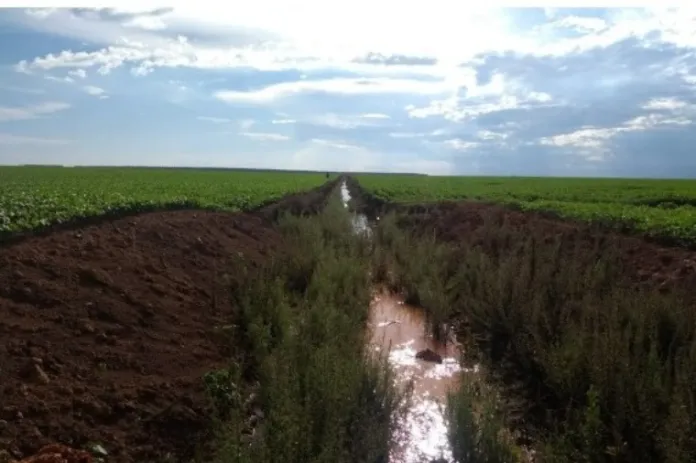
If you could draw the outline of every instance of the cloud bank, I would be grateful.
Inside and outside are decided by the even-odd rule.
[[[52,140],[71,139],[72,153],[66,163],[99,157],[98,162],[180,163],[348,170],[412,171],[435,174],[662,176],[696,177],[696,157],[692,152],[696,109],[696,7],[636,9],[467,8],[445,0],[411,4],[396,1],[336,3],[305,0],[291,6],[279,1],[261,0],[242,7],[201,5],[172,8],[103,8],[6,10],[0,18],[38,45],[7,61],[0,83],[0,92],[11,94],[17,103],[0,107],[0,124],[11,124],[18,131],[0,130],[10,136]],[[67,118],[89,118],[89,134],[74,128],[63,138]],[[11,143],[25,147],[27,156],[42,157],[35,143]],[[100,156],[88,155],[105,139],[112,140]],[[118,155],[118,149],[138,154]],[[11,159],[22,158],[15,148]]]

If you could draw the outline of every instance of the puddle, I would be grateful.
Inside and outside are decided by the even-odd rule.
[[[354,214],[352,217],[352,226],[355,233],[364,234],[370,237],[372,231],[369,225],[367,218],[364,214]],[[342,182],[341,187],[341,195],[343,204],[346,209],[351,198],[351,195],[345,182]]]
[[[443,458],[447,461],[452,461],[451,451],[447,437],[447,429],[444,414],[444,408],[447,392],[457,384],[459,374],[462,370],[459,364],[459,347],[454,343],[443,344],[424,334],[426,321],[422,309],[404,304],[399,297],[385,291],[376,293],[371,304],[369,323],[371,330],[371,346],[378,352],[389,350],[388,359],[395,372],[397,383],[402,386],[413,380],[413,390],[410,407],[403,422],[398,425],[397,444],[390,456],[390,463],[419,463]],[[441,357],[442,363],[430,362],[416,358],[416,353],[429,348]]]
[[[386,291],[378,291],[371,301],[368,325],[371,331],[370,345],[378,353],[388,352],[388,360],[394,371],[398,387],[412,382],[412,393],[410,406],[403,420],[397,425],[396,446],[391,450],[390,463],[421,463],[441,459],[448,462],[453,461],[448,440],[444,409],[447,392],[456,385],[462,368],[459,363],[460,351],[456,342],[440,343],[427,334],[425,314],[422,309],[405,304],[399,297]],[[352,221],[355,232],[370,235],[372,230],[365,215],[354,215]],[[416,354],[428,348],[440,357],[441,363],[418,359]],[[351,195],[344,181],[341,185],[341,195],[344,206],[348,207]]]

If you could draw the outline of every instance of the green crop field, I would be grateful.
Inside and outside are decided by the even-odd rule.
[[[0,167],[0,233],[16,232],[68,221],[77,218],[94,216],[112,212],[192,207],[199,208],[227,210],[244,210],[293,192],[310,189],[320,185],[326,180],[325,175],[317,173],[306,173],[178,169],[90,167],[86,168],[40,167]]]
[[[377,197],[390,201],[408,203],[466,199],[497,202],[517,205],[526,210],[540,210],[553,211],[565,217],[589,221],[613,222],[629,225],[639,231],[652,235],[672,238],[691,243],[696,242],[696,180],[590,179],[571,178],[467,177],[424,177],[389,175],[356,175],[357,179],[361,185]]]

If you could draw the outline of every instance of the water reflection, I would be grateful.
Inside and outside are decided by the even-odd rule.
[[[456,384],[460,370],[458,346],[453,342],[442,344],[426,334],[426,325],[423,310],[405,304],[397,296],[381,291],[373,299],[370,308],[371,345],[376,351],[389,350],[388,360],[394,369],[400,386],[412,382],[412,401],[404,420],[399,424],[395,438],[397,443],[390,456],[390,463],[420,463],[438,459],[452,461],[451,451],[447,437],[447,429],[444,413],[444,406],[447,392]],[[356,214],[352,216],[353,229],[357,233],[371,234],[371,229],[365,215]],[[347,208],[352,197],[344,181],[340,187],[343,205]],[[417,358],[417,354],[426,349],[431,349],[431,356],[441,362],[431,362]]]
[[[372,231],[369,225],[367,218],[364,214],[353,214],[351,220],[354,233],[363,234],[370,236]],[[341,185],[340,189],[341,193],[342,203],[346,209],[351,198],[351,196],[348,188],[344,180]]]
[[[452,458],[447,435],[447,429],[444,414],[444,406],[447,392],[456,384],[461,368],[459,364],[459,349],[455,343],[441,344],[426,334],[425,316],[421,309],[404,304],[398,297],[385,292],[379,292],[373,299],[370,312],[371,342],[374,349],[378,351],[389,349],[388,359],[395,371],[398,383],[405,384],[412,380],[413,393],[411,406],[404,420],[400,425],[396,436],[398,444],[390,457],[391,463],[419,463],[440,458],[450,462]],[[425,349],[430,349],[441,358],[442,363],[430,362],[416,358],[416,354]]]

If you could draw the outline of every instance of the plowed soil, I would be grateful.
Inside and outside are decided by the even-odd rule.
[[[282,241],[271,220],[287,210],[301,214],[319,211],[335,182],[309,193],[290,197],[249,214],[233,214],[187,211],[152,213],[31,237],[0,248],[0,451],[6,450],[15,458],[25,457],[56,441],[79,449],[98,443],[108,452],[108,462],[188,461],[209,430],[210,412],[201,377],[208,371],[224,365],[228,356],[214,334],[214,328],[228,322],[231,308],[226,288],[242,266],[256,266],[282,248]]]

